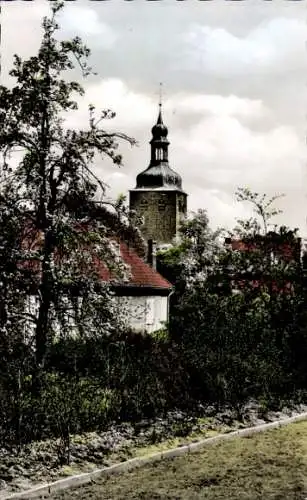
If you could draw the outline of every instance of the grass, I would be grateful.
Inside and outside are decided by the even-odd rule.
[[[164,461],[121,475],[99,480],[90,485],[61,492],[51,498],[55,500],[69,500],[73,499],[92,500],[176,500],[226,499],[233,500],[302,500],[307,498],[307,422],[300,422],[249,437],[236,438],[212,445],[200,452]]]

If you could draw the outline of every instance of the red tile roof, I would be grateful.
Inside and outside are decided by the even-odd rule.
[[[300,254],[300,240],[297,238],[292,241],[286,242],[281,239],[278,242],[278,235],[275,241],[270,239],[269,237],[264,237],[256,239],[249,239],[243,240],[227,238],[226,239],[225,243],[230,246],[232,250],[237,251],[246,251],[269,250],[273,251],[275,255],[281,257],[286,261],[297,260]]]
[[[120,242],[120,252],[122,260],[127,266],[130,274],[129,279],[124,285],[129,286],[171,289],[172,285],[155,270],[140,257],[133,248],[129,247],[125,242]],[[98,262],[96,258],[96,264],[98,273],[102,281],[108,282],[115,278],[112,273],[102,261]]]
[[[118,280],[117,285],[129,287],[137,287],[161,289],[167,290],[172,288],[172,285],[138,255],[137,251],[122,240],[119,244],[119,249],[122,260],[127,265],[129,275],[127,280],[122,282],[116,277],[116,273],[111,271],[104,262],[95,255],[92,256],[92,266],[95,271],[103,282],[109,282]],[[39,235],[33,236],[33,232],[30,230],[23,240],[23,245],[24,249],[34,250],[41,245],[42,239]],[[40,262],[36,260],[22,262],[21,267],[30,271],[35,272],[38,276],[40,273]],[[56,251],[56,258],[62,259],[61,251]],[[84,268],[81,272],[87,272]],[[116,243],[115,238],[113,243]]]
[[[297,261],[300,255],[300,239],[296,238],[291,242],[285,242],[280,238],[278,242],[278,234],[275,241],[265,237],[252,238],[244,240],[226,238],[225,242],[231,250],[240,252],[265,251],[272,251],[275,256],[280,258],[285,262],[292,262]],[[284,278],[283,282],[278,283],[269,276],[262,275],[261,280],[254,277],[258,274],[259,276],[259,271],[255,270],[253,278],[253,271],[250,272],[248,278],[241,278],[239,270],[236,277],[232,282],[232,286],[236,288],[243,289],[248,285],[255,289],[270,285],[271,291],[278,292],[292,293],[294,289],[293,283]]]

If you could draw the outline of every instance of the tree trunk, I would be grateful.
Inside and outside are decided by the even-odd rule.
[[[53,278],[51,264],[53,249],[53,245],[50,231],[46,233],[45,241],[44,256],[42,267],[41,284],[39,288],[40,303],[39,308],[35,336],[35,366],[33,382],[33,389],[36,396],[40,395],[41,387],[41,378],[43,371],[47,352],[48,338],[49,320],[53,291]]]

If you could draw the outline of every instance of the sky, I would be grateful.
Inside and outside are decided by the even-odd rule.
[[[211,2],[163,0],[156,2],[137,0],[126,2],[122,0],[100,1],[79,0],[67,3],[60,19],[62,39],[79,35],[92,51],[90,62],[97,75],[83,80],[81,74],[74,75],[85,89],[85,96],[79,100],[79,110],[68,118],[68,123],[77,129],[88,125],[87,105],[92,102],[98,109],[113,109],[117,118],[104,124],[107,130],[117,130],[137,139],[137,146],[120,143],[119,150],[123,155],[123,167],[119,168],[107,160],[98,160],[94,167],[95,171],[109,186],[107,197],[114,197],[135,187],[136,175],[149,166],[151,129],[158,117],[159,83],[163,82],[163,119],[169,130],[169,165],[182,176],[184,189],[188,194],[188,209],[194,211],[200,208],[207,210],[212,227],[233,228],[236,217],[250,217],[250,207],[235,202],[235,192],[238,187],[248,187],[253,191],[270,195],[285,194],[276,204],[284,212],[276,219],[277,223],[299,228],[301,236],[307,237],[306,107],[307,102],[306,83],[307,66],[306,49],[307,32],[305,2],[249,0],[244,2],[230,2],[215,0]],[[47,0],[36,0],[32,2],[2,2],[1,27],[1,84],[12,85],[8,72],[11,67],[14,53],[26,58],[36,53],[41,39],[41,23],[43,16],[50,12]]]

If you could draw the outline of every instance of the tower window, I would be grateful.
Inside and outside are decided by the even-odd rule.
[[[143,210],[146,210],[148,207],[148,201],[146,200],[141,200],[140,204],[140,208]]]
[[[157,149],[156,152],[156,160],[160,161],[163,160],[163,150],[161,149]]]

